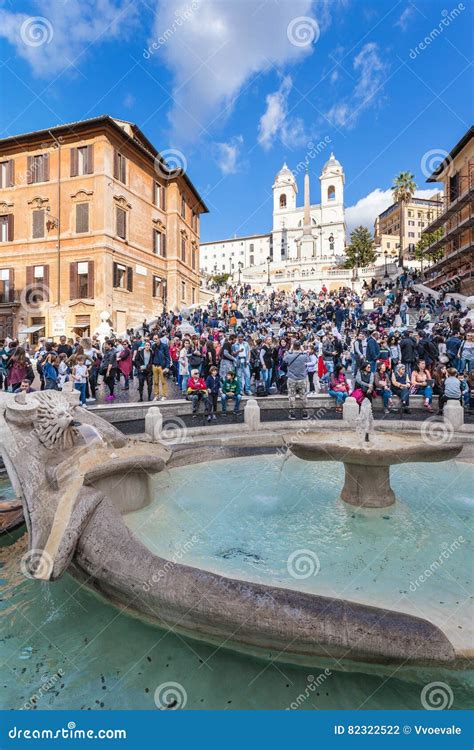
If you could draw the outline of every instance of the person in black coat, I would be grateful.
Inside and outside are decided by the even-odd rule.
[[[151,346],[151,342],[147,340],[144,347],[138,350],[135,359],[135,365],[138,376],[139,401],[143,402],[143,393],[145,382],[147,386],[147,393],[149,402],[152,398],[153,378],[153,354]]]
[[[418,344],[414,337],[407,331],[406,331],[400,341],[401,362],[405,365],[407,374],[410,375],[415,363],[419,360]]]

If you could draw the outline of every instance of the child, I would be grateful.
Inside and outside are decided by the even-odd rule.
[[[200,401],[205,399],[207,396],[207,392],[206,383],[203,378],[199,376],[199,371],[196,369],[192,369],[191,376],[188,381],[187,388],[187,397],[192,403],[192,415],[194,419],[196,417]]]
[[[86,386],[88,374],[88,369],[85,363],[85,359],[84,355],[78,355],[76,359],[76,363],[73,368],[72,375],[74,383],[74,389],[80,392],[80,402],[82,407],[87,408],[86,403]]]
[[[61,391],[66,382],[68,382],[69,378],[69,369],[67,363],[67,354],[63,352],[59,355],[58,376],[58,387]]]
[[[207,421],[216,420],[217,405],[220,386],[220,380],[218,376],[218,368],[214,365],[210,367],[209,374],[206,380],[207,395],[206,407]]]
[[[57,356],[51,351],[47,356],[43,364],[43,371],[45,382],[45,390],[58,390],[58,371],[57,373],[58,360]]]
[[[239,414],[239,407],[241,399],[241,388],[239,380],[235,377],[235,373],[233,371],[229,371],[223,381],[222,386],[221,401],[222,409],[222,413],[226,414],[227,399],[234,399],[235,402],[234,407],[234,415]]]
[[[462,403],[465,407],[469,407],[470,397],[470,389],[464,372],[460,372],[458,375],[458,379],[460,382]]]

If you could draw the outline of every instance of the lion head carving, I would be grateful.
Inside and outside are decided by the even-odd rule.
[[[41,443],[49,449],[56,448],[65,450],[72,448],[75,443],[78,434],[73,413],[67,399],[56,392],[43,391],[34,394],[34,398],[38,403],[35,421],[35,433]]]

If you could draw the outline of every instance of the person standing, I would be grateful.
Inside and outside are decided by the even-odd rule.
[[[72,370],[72,376],[74,383],[74,389],[79,391],[81,407],[87,408],[86,401],[86,388],[88,373],[88,369],[85,363],[85,356],[81,354],[77,356],[76,363]]]
[[[138,350],[135,359],[135,363],[138,373],[139,402],[143,402],[143,393],[145,384],[146,384],[148,401],[150,401],[152,397],[153,377],[153,353],[151,347],[151,343],[148,339],[142,349]]]
[[[153,383],[154,400],[165,400],[167,396],[167,385],[166,376],[169,371],[171,361],[168,344],[162,340],[158,340],[155,344],[153,351],[152,361]],[[160,384],[161,386],[161,398],[160,395]]]
[[[307,366],[309,357],[307,353],[301,350],[301,343],[295,339],[291,350],[285,354],[283,360],[287,367],[287,380],[289,407],[288,419],[292,420],[296,419],[295,410],[296,402],[296,398],[300,399],[302,404],[303,412],[302,419],[309,419],[309,415],[307,409]]]

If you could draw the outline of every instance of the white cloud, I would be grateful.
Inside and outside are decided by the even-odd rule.
[[[384,190],[377,188],[367,195],[361,198],[352,206],[346,208],[345,215],[348,234],[357,226],[361,225],[366,227],[373,233],[374,222],[376,217],[393,203],[392,191],[390,189]],[[431,198],[437,191],[432,188],[430,189],[423,189],[415,191],[415,197],[422,198]]]
[[[215,144],[216,160],[221,172],[225,175],[236,173],[239,169],[239,164],[238,160],[240,155],[240,148],[243,143],[243,139],[242,135],[233,137],[229,142],[221,142]]]
[[[135,98],[133,94],[129,93],[125,96],[125,97],[123,101],[123,106],[129,109],[133,107],[135,103]]]
[[[0,9],[0,36],[8,40],[14,47],[18,55],[29,63],[34,75],[45,77],[57,74],[69,67],[73,70],[72,62],[78,68],[81,62],[81,53],[106,40],[117,38],[129,31],[136,12],[134,5],[126,0],[69,0],[65,2],[51,2],[51,0],[34,0],[35,15],[12,11],[5,8]]]
[[[353,61],[353,69],[357,73],[358,78],[351,95],[346,97],[334,105],[326,114],[327,118],[337,127],[353,128],[360,114],[375,101],[379,101],[381,96],[381,90],[386,72],[389,68],[382,60],[376,43],[371,42],[364,45]]]
[[[402,31],[406,31],[409,25],[410,20],[414,14],[415,10],[413,6],[409,4],[404,10],[401,15],[395,23],[394,26],[399,27]]]
[[[308,144],[311,136],[307,133],[302,117],[288,117],[288,100],[293,84],[290,76],[285,76],[282,80],[280,87],[274,92],[266,96],[266,109],[259,122],[258,137],[259,144],[266,150],[270,149],[276,138],[280,138],[283,144],[291,149]]]
[[[286,76],[283,80],[278,90],[266,96],[266,110],[260,119],[259,126],[258,142],[265,149],[269,149],[284,124],[288,109],[288,96],[292,87],[292,80],[290,76]]]
[[[322,34],[328,21],[329,0],[296,0],[274,3],[223,2],[218,0],[195,0],[197,7],[153,54],[152,58],[159,64],[165,63],[173,74],[172,105],[170,118],[175,138],[179,141],[196,139],[202,130],[220,125],[226,120],[244,86],[258,73],[297,62],[318,47],[310,43],[303,47],[292,44],[287,35],[288,24],[298,16],[310,16],[316,19]],[[153,36],[149,41],[150,46],[176,25],[176,2],[158,2]],[[189,8],[194,4],[189,0]]]

